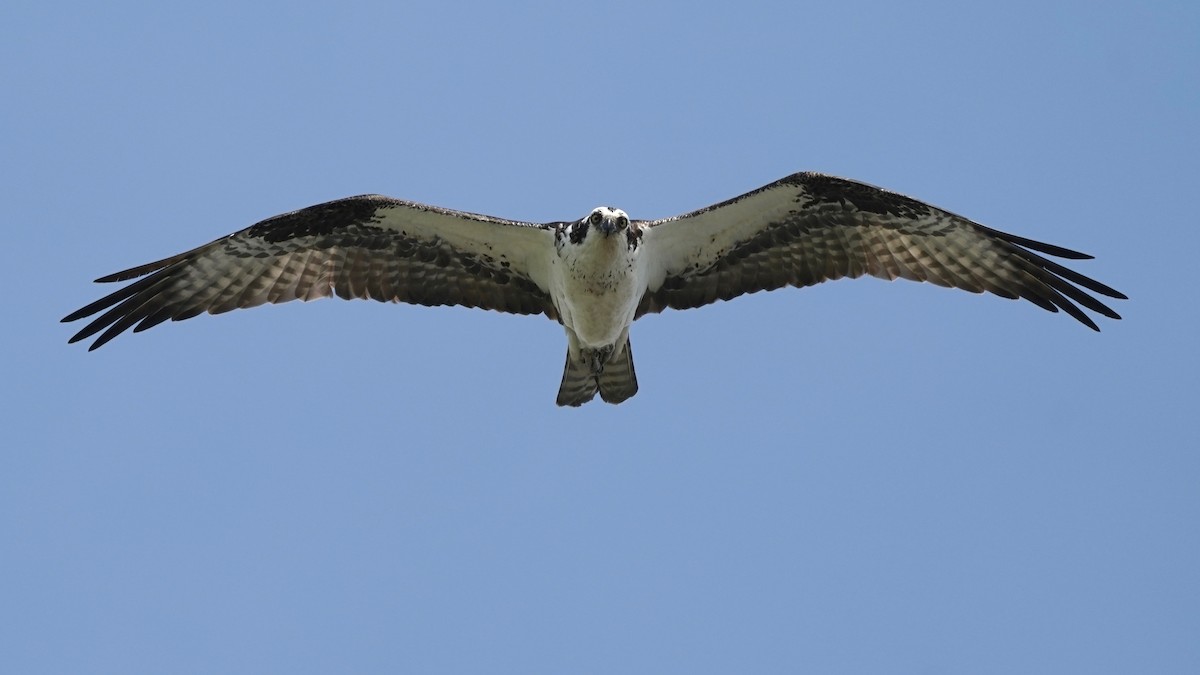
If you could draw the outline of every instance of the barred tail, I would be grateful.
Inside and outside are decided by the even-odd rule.
[[[569,349],[556,402],[561,406],[579,406],[593,399],[598,391],[605,402],[617,404],[633,396],[638,390],[629,341],[627,339],[609,358],[600,368],[599,373],[595,373],[591,365],[591,355],[583,354],[573,359]]]
[[[599,391],[602,399],[608,403],[617,404],[635,395],[638,389],[630,343],[627,339],[604,367],[598,378]]]
[[[577,407],[591,400],[598,390],[597,378],[592,374],[587,364],[578,359],[573,359],[569,349],[563,375],[556,401],[557,405]]]

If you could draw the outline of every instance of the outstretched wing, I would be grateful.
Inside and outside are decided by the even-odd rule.
[[[335,296],[428,305],[460,305],[520,314],[557,315],[546,289],[549,252],[553,251],[553,226],[512,221],[402,201],[376,195],[365,195],[325,203],[273,217],[191,251],[100,278],[98,283],[140,279],[68,315],[62,321],[74,321],[104,311],[71,339],[71,343],[101,333],[89,349],[95,349],[131,327],[136,333],[168,320],[183,320],[204,312],[217,313],[264,304]]]
[[[753,292],[789,286],[803,287],[830,280],[867,274],[885,279],[906,278],[980,293],[985,291],[1007,298],[1024,298],[1052,312],[1062,310],[1094,330],[1100,330],[1078,305],[1116,320],[1120,316],[1086,291],[1124,300],[1122,293],[1033,252],[1064,258],[1088,259],[1086,254],[1001,232],[916,200],[861,183],[813,173],[798,173],[726,202],[677,217],[644,223],[647,251],[651,256],[650,281],[637,316],[670,308],[691,308]]]

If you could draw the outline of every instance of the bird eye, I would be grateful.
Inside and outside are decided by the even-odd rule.
[[[618,217],[616,222],[618,229],[622,229],[626,227],[629,223],[628,217],[623,216]]]
[[[589,222],[593,225],[599,225],[603,220],[603,215],[599,211],[595,211],[590,215]]]

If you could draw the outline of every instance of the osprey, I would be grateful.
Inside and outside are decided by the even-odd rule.
[[[375,195],[345,198],[275,216],[193,250],[100,278],[98,282],[136,281],[64,317],[69,322],[103,312],[69,340],[73,343],[100,333],[89,349],[95,349],[131,327],[137,333],[160,323],[261,305],[334,296],[426,305],[456,305],[548,317],[564,326],[567,354],[557,405],[579,406],[599,394],[606,403],[621,403],[638,391],[628,332],[633,321],[648,313],[697,307],[749,293],[867,274],[886,279],[902,278],[1028,301],[1054,313],[1062,310],[1093,330],[1100,329],[1078,305],[1115,320],[1120,316],[1085,290],[1123,300],[1122,293],[1035,253],[1070,259],[1089,259],[1087,254],[1001,232],[917,200],[862,183],[815,173],[797,173],[735,198],[683,215],[657,220],[632,220],[623,210],[600,206],[580,220],[535,224],[458,211]]]

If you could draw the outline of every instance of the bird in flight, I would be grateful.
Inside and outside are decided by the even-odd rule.
[[[1088,259],[1086,254],[998,231],[920,201],[859,182],[816,173],[797,173],[735,198],[687,214],[656,220],[633,220],[623,210],[600,206],[581,219],[537,224],[457,211],[376,195],[349,197],[275,216],[190,251],[100,278],[97,282],[135,281],[63,318],[66,323],[101,313],[70,339],[72,343],[100,334],[89,348],[94,350],[131,327],[135,333],[164,322],[272,303],[337,296],[433,306],[461,305],[517,314],[544,315],[564,326],[568,354],[556,404],[577,407],[598,395],[608,403],[618,404],[638,392],[628,330],[644,314],[696,307],[754,292],[869,275],[889,280],[901,278],[1029,301],[1051,312],[1063,311],[1094,330],[1099,327],[1079,306],[1115,320],[1121,317],[1089,292],[1124,300],[1122,293],[1047,258]]]

